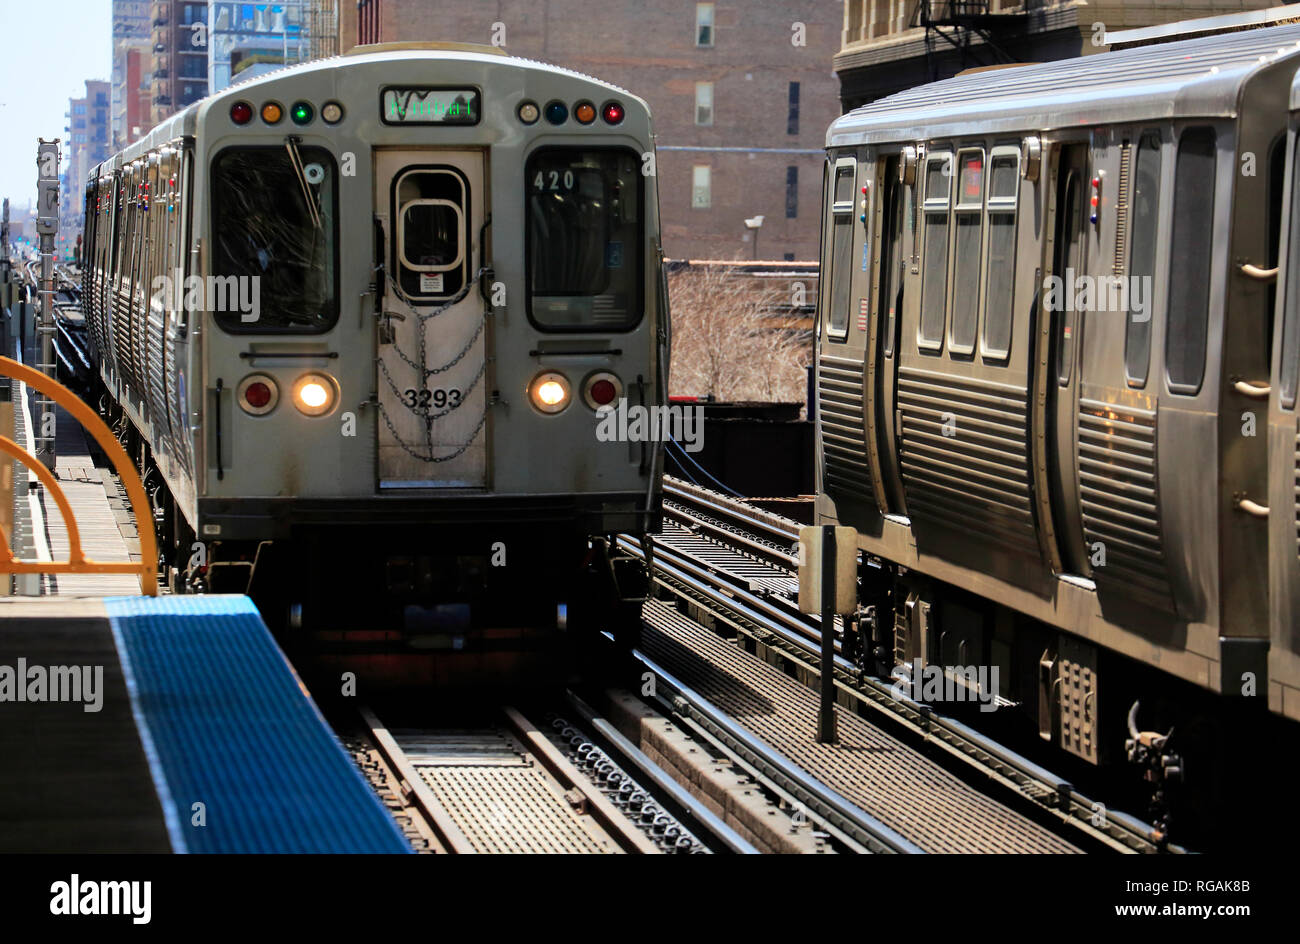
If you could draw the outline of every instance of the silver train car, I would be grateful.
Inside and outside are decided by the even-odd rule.
[[[861,651],[881,673],[922,664],[997,666],[995,697],[1024,711],[1041,737],[1094,765],[1126,759],[1151,764],[1151,780],[1182,767],[1178,754],[1208,717],[1242,728],[1300,718],[1300,572],[1298,568],[1297,303],[1286,279],[1275,285],[1281,242],[1298,258],[1294,168],[1300,28],[1289,25],[1007,69],[979,71],[893,95],[842,116],[828,130],[817,354],[818,520],[856,527],[863,559]],[[1184,724],[1182,741],[1137,736]]]
[[[592,78],[476,45],[393,44],[293,67],[238,85],[194,104],[91,171],[87,184],[85,298],[104,404],[147,475],[172,585],[178,588],[249,590],[269,617],[328,630],[336,640],[384,625],[383,612],[430,645],[472,650],[485,627],[520,626],[535,618],[577,623],[566,605],[611,574],[623,581],[606,595],[635,600],[637,576],[599,536],[659,528],[660,457],[654,443],[602,443],[595,435],[601,406],[664,402],[668,322],[663,281],[650,113],[641,98]]]

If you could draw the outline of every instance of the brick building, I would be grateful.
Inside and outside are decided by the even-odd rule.
[[[842,47],[834,57],[834,68],[841,81],[841,96],[845,111],[903,89],[952,76],[964,69],[1009,62],[1049,61],[1106,51],[1105,34],[1127,29],[1281,6],[1269,0],[996,0],[985,2],[930,0],[845,0]]]
[[[837,85],[830,64],[841,40],[843,0],[765,0],[761,3],[618,0],[552,0],[545,4],[516,0],[450,0],[431,10],[428,0],[363,0],[339,3],[339,46],[344,51],[360,43],[407,41],[471,42],[501,45],[508,53],[570,68],[622,86],[649,101],[654,118],[665,252],[674,258],[817,259],[825,128],[840,113]],[[745,223],[763,218],[756,231]]]
[[[110,143],[114,150],[119,149],[132,140],[128,113],[132,100],[136,100],[136,111],[142,78],[137,74],[133,80],[128,73],[133,57],[138,71],[141,56],[149,60],[151,4],[149,0],[113,0],[112,13],[112,69],[110,95]],[[147,125],[148,114],[147,110],[141,117]]]
[[[91,167],[110,155],[110,81],[85,80],[85,97],[70,100],[64,137],[60,147],[61,182],[60,203],[60,227],[56,245],[61,258],[70,254],[84,223],[83,195],[85,179]]]
[[[151,79],[151,110],[149,128],[205,96],[208,90],[208,3],[202,0],[153,0],[151,14],[152,68]]]

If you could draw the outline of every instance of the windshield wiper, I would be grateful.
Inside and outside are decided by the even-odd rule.
[[[301,157],[298,148],[298,143],[301,139],[296,136],[290,135],[285,138],[286,148],[288,152],[291,165],[294,171],[314,227],[318,230],[322,228],[321,218],[307,182]]]

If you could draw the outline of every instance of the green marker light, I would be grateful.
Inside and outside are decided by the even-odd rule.
[[[300,101],[294,104],[291,109],[291,118],[294,123],[300,125],[305,125],[312,121],[314,114],[314,110],[309,103]]]

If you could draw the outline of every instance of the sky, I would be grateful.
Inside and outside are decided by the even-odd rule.
[[[3,37],[0,59],[0,196],[9,198],[13,209],[35,201],[37,171],[35,162],[38,138],[68,140],[65,128],[69,98],[85,96],[85,79],[111,79],[111,0],[0,0],[0,33]],[[66,150],[60,166],[66,168]]]

